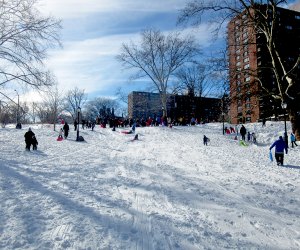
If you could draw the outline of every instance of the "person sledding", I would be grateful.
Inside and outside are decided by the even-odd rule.
[[[287,155],[288,151],[288,149],[286,144],[282,136],[279,136],[279,139],[277,140],[271,145],[270,150],[271,151],[274,146],[275,148],[275,157],[277,164],[282,166],[283,165],[284,157],[284,149]]]
[[[132,126],[131,130],[127,131],[122,131],[122,133],[127,134],[134,134],[135,133],[136,123],[134,122]]]
[[[63,139],[63,129],[61,128],[59,132],[59,134],[57,140],[58,141],[62,141]]]

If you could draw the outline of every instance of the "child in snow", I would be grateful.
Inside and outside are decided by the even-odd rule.
[[[204,145],[208,146],[207,145],[208,141],[209,143],[209,138],[204,135],[203,140]]]
[[[247,137],[248,142],[251,141],[251,135],[249,131],[248,130]]]
[[[37,140],[34,134],[32,137],[32,143],[31,141],[33,148],[33,150],[37,150],[38,141]]]
[[[251,137],[252,135],[252,139],[253,143],[256,143],[256,136],[254,132],[253,131]]]
[[[63,131],[62,127],[59,132],[59,134],[57,140],[58,141],[62,141],[63,139],[63,135],[62,137]]]

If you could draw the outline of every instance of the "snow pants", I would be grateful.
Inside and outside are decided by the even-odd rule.
[[[30,151],[31,143],[32,142],[25,141],[26,145],[25,149],[26,147],[26,150]]]
[[[281,153],[275,152],[275,158],[278,166],[279,165],[283,165],[284,155],[283,151],[282,153],[280,152]]]

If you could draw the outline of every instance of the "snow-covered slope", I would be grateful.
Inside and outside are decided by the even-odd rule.
[[[37,151],[25,152],[24,134],[29,127],[25,125],[21,131],[9,126],[0,130],[0,249],[172,249],[300,249],[300,146],[289,151],[285,158],[285,166],[279,167],[268,158],[270,144],[279,136],[283,134],[284,126],[282,122],[273,123],[267,122],[267,126],[262,129],[261,124],[247,124],[246,128],[257,135],[257,145],[239,146],[233,135],[222,135],[222,124],[218,123],[191,127],[157,127],[137,128],[139,141],[130,141],[134,136],[121,133],[121,127],[115,133],[110,129],[80,130],[80,134],[85,138],[85,142],[75,142],[76,134],[71,128],[69,139],[60,142],[56,141],[57,134],[50,125],[37,125],[31,126],[39,142]],[[202,140],[204,134],[211,139],[208,146],[204,146]]]

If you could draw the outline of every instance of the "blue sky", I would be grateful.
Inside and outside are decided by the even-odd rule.
[[[130,72],[123,70],[120,64],[115,58],[120,51],[122,43],[127,43],[131,40],[136,41],[140,38],[140,33],[143,29],[152,27],[167,32],[177,29],[176,24],[179,10],[183,8],[188,0],[153,0],[149,1],[137,0],[41,0],[39,4],[42,13],[53,16],[62,20],[63,27],[61,34],[63,48],[57,49],[50,51],[47,66],[53,71],[57,78],[59,85],[59,89],[64,92],[75,87],[86,90],[85,91],[90,99],[96,96],[114,96],[117,88],[121,87],[124,91],[129,92],[135,90],[144,90],[148,87],[141,81],[129,82],[129,78]],[[209,38],[206,24],[193,33],[198,37],[199,46],[206,47],[209,43]]]
[[[144,81],[129,82],[129,78],[130,72],[123,70],[120,64],[115,58],[120,51],[122,43],[127,43],[131,41],[137,41],[140,37],[140,33],[143,29],[151,27],[167,32],[177,29],[176,22],[179,12],[186,4],[189,0],[153,0],[149,1],[139,0],[40,0],[39,7],[42,13],[53,16],[62,20],[63,27],[61,34],[63,48],[61,48],[50,51],[47,66],[53,71],[57,78],[59,84],[59,88],[63,93],[75,87],[85,90],[89,98],[100,96],[114,97],[117,87],[121,87],[124,91],[129,92],[136,90],[144,90],[148,88]],[[193,30],[189,26],[184,32],[192,32],[196,37],[200,47],[207,52],[215,49],[216,45],[211,46],[210,33],[208,30],[209,24],[203,23],[198,29]],[[224,43],[221,37],[218,45]],[[27,94],[32,98],[33,94]]]

